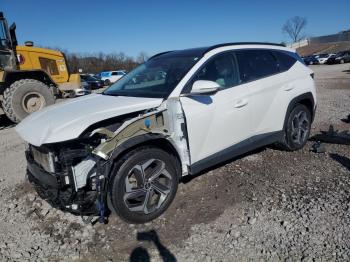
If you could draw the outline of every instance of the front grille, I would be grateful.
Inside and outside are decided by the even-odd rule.
[[[32,146],[30,146],[30,151],[35,162],[42,167],[45,171],[53,173],[55,172],[54,161],[54,155],[52,152],[43,150],[43,149]]]

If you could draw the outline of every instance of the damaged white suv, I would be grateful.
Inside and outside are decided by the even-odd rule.
[[[124,220],[134,223],[144,223],[161,215],[169,206],[174,198],[181,177],[196,173],[258,147],[274,143],[278,143],[288,150],[297,150],[304,146],[308,138],[316,107],[316,100],[313,73],[302,61],[295,51],[277,44],[255,43],[231,43],[209,47],[167,52],[156,55],[129,73],[101,94],[93,94],[48,107],[27,117],[15,129],[29,145],[26,154],[28,163],[27,174],[30,182],[34,184],[39,194],[55,207],[81,215],[98,215],[103,222],[109,210],[114,210]]]

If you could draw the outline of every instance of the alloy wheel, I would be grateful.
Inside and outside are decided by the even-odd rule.
[[[299,113],[295,115],[292,121],[292,131],[291,135],[292,139],[293,142],[299,144],[303,144],[307,138],[310,130],[309,125],[309,120],[305,111],[300,111]]]
[[[164,162],[158,159],[150,159],[145,162],[135,165],[128,174],[125,179],[125,190],[123,199],[126,206],[131,212],[140,212],[145,214],[149,214],[159,209],[167,198],[171,190],[172,184],[173,183],[171,175],[167,170]]]

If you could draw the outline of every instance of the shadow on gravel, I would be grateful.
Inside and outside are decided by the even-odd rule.
[[[345,70],[341,71],[344,72],[348,74],[350,74],[350,69],[349,70]]]
[[[155,230],[149,230],[151,231],[141,232],[137,233],[137,240],[140,241],[147,241],[153,243],[157,249],[159,253],[159,254],[163,261],[172,262],[176,262],[177,260],[175,256],[161,243],[157,233]],[[129,261],[132,262],[147,262],[151,261],[150,256],[148,252],[145,248],[140,246],[141,247],[136,247],[131,253]]]
[[[1,114],[3,115],[0,115],[0,130],[2,130],[13,127],[15,126],[15,122],[14,124],[12,121],[7,118],[5,114]]]
[[[338,154],[331,153],[330,156],[331,158],[341,164],[350,171],[350,159],[346,157],[342,156]]]

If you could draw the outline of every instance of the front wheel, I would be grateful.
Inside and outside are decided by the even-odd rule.
[[[304,147],[309,137],[311,128],[311,112],[305,105],[297,104],[290,113],[288,117],[285,129],[284,140],[282,143],[282,148],[292,151],[298,150]]]
[[[113,207],[118,215],[124,220],[131,223],[146,223],[158,217],[165,212],[175,197],[178,185],[179,177],[176,158],[167,152],[161,149],[153,147],[140,147],[130,152],[117,162],[112,175],[112,184],[110,190],[110,196]]]

